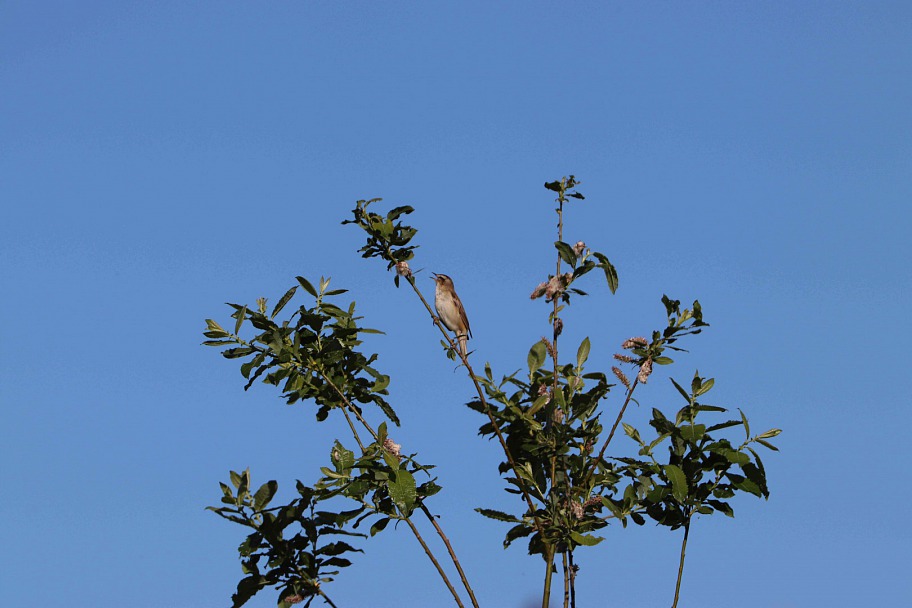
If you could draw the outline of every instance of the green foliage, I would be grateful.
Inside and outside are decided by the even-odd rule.
[[[227,359],[247,359],[240,367],[241,374],[248,380],[244,388],[249,389],[260,377],[265,384],[281,387],[283,397],[289,405],[311,399],[318,407],[316,415],[318,420],[326,419],[330,410],[344,406],[339,394],[344,395],[357,413],[361,414],[361,404],[373,403],[395,424],[400,424],[397,415],[385,398],[390,379],[372,366],[378,355],[364,355],[356,349],[362,342],[360,335],[381,332],[359,326],[353,301],[344,309],[329,301],[331,297],[347,293],[344,289],[328,290],[329,279],[320,279],[319,291],[303,277],[297,277],[299,285],[314,298],[314,306],[302,305],[284,321],[276,322],[275,317],[293,298],[298,286],[291,287],[281,298],[270,316],[237,304],[228,304],[236,311],[231,315],[236,321],[233,332],[228,332],[212,319],[207,319],[206,345],[226,348],[221,353]],[[239,335],[246,322],[257,332],[246,338]]]
[[[277,481],[268,482],[251,494],[248,472],[230,474],[235,491],[221,483],[225,506],[209,508],[228,520],[255,529],[239,548],[244,574],[232,599],[236,608],[266,586],[279,588],[279,606],[305,601],[307,606],[316,595],[324,595],[319,585],[333,580],[327,567],[347,567],[351,561],[341,555],[356,550],[340,540],[320,546],[320,538],[327,535],[366,535],[354,532],[366,517],[377,516],[370,530],[371,537],[384,529],[390,520],[406,519],[424,500],[442,489],[428,473],[434,466],[419,464],[414,455],[398,456],[398,446],[388,438],[385,422],[375,431],[364,421],[362,405],[373,404],[392,422],[399,425],[399,419],[385,398],[390,379],[373,367],[377,356],[360,353],[361,334],[381,332],[359,326],[354,301],[343,309],[328,300],[347,291],[343,289],[329,290],[330,280],[321,278],[317,287],[301,276],[297,285],[287,290],[267,317],[266,300],[261,297],[255,310],[233,303],[233,332],[213,320],[206,320],[205,345],[220,347],[225,358],[243,360],[239,368],[248,388],[257,380],[280,388],[287,404],[310,400],[318,407],[316,419],[323,422],[333,410],[356,416],[375,440],[361,449],[360,456],[336,440],[330,453],[331,466],[320,469],[323,475],[313,487],[297,484],[300,497],[282,506],[268,508],[278,489]],[[299,286],[315,300],[313,305],[301,305],[283,321],[275,320],[295,295]],[[314,511],[317,504],[339,497],[356,502],[355,509]],[[421,472],[427,480],[417,486],[415,475]],[[249,324],[254,335],[242,336],[242,329]],[[302,530],[289,537],[286,531],[295,525]]]
[[[686,402],[671,420],[657,408],[653,409],[650,424],[656,437],[647,443],[636,429],[625,424],[625,432],[640,446],[638,455],[648,460],[620,457],[615,460],[624,464],[623,475],[629,479],[635,494],[643,497],[640,502],[647,515],[658,523],[674,529],[687,525],[693,513],[708,515],[718,511],[732,518],[735,512],[727,501],[740,491],[768,499],[769,493],[763,463],[751,444],[769,444],[766,440],[780,434],[780,429],[772,429],[752,438],[743,412],[740,420],[727,420],[710,425],[697,422],[698,417],[728,411],[721,407],[701,403],[698,399],[713,387],[714,381],[695,374],[689,392],[672,379],[674,385]],[[729,439],[712,434],[736,426],[743,426],[747,435],[743,443],[735,444]],[[656,447],[667,442],[667,462],[660,462],[655,453]]]
[[[301,602],[308,607],[315,596],[319,595],[321,584],[331,582],[340,569],[352,564],[343,554],[363,551],[341,540],[327,540],[338,536],[365,537],[347,529],[354,514],[348,512],[316,511],[316,506],[324,498],[314,489],[297,482],[299,497],[280,507],[268,507],[279,488],[276,481],[269,481],[251,494],[250,472],[237,473],[230,473],[232,487],[224,483],[220,484],[223,494],[221,501],[225,506],[208,508],[222,517],[252,530],[238,548],[244,574],[232,596],[232,608],[238,608],[265,587],[279,588],[278,605],[282,608]]]
[[[378,432],[378,439],[365,447],[360,457],[345,448],[337,440],[331,452],[333,468],[325,467],[321,469],[323,476],[314,487],[326,497],[343,496],[358,503],[356,529],[365,518],[375,514],[383,519],[400,520],[410,516],[414,510],[428,498],[441,490],[429,473],[435,466],[419,464],[413,455],[401,455],[384,446],[386,430],[382,425]],[[428,480],[418,486],[415,477],[420,473]],[[372,529],[372,535],[377,532]]]
[[[379,258],[395,271],[395,285],[407,280],[444,336],[441,345],[449,359],[460,360],[478,393],[466,405],[487,417],[478,434],[498,439],[505,458],[497,465],[507,491],[521,500],[513,512],[478,507],[476,511],[484,517],[509,524],[502,546],[527,538],[527,552],[546,560],[545,606],[556,554],[572,565],[576,549],[607,544],[599,533],[612,523],[644,525],[647,517],[672,530],[684,527],[688,532],[693,514],[735,516],[730,501],[740,492],[767,499],[770,495],[765,469],[755,446],[778,449],[769,441],[780,433],[777,428],[752,436],[746,415],[712,420],[727,409],[702,402],[715,381],[695,374],[688,388],[669,379],[686,404],[668,408],[653,407],[648,435],[623,421],[627,406],[662,366],[674,365],[673,353],[684,351],[677,341],[700,333],[707,327],[699,301],[684,309],[679,301],[663,295],[664,325],[647,336],[624,340],[614,358],[630,369],[633,383],[619,366],[610,368],[621,385],[610,382],[606,373],[597,369],[603,356],[598,331],[580,341],[571,360],[564,362],[557,347],[572,296],[587,296],[578,280],[600,268],[612,293],[618,289],[618,274],[608,257],[579,243],[563,242],[563,215],[568,202],[585,200],[573,175],[544,184],[557,195],[558,238],[554,243],[557,271],[533,290],[532,299],[543,297],[551,306],[548,317],[553,337],[540,339],[529,347],[525,370],[496,378],[489,362],[481,375],[475,373],[467,356],[461,355],[418,287],[408,263],[415,258],[417,229],[401,222],[414,208],[402,205],[382,214],[369,208],[382,199],[358,200],[349,223],[366,233],[366,244],[358,250],[364,258]],[[298,284],[288,289],[269,313],[265,298],[258,299],[255,309],[232,303],[233,332],[208,319],[204,344],[221,348],[225,359],[239,359],[246,390],[257,380],[280,388],[287,404],[312,401],[318,422],[339,411],[349,424],[357,451],[335,439],[327,463],[313,487],[297,483],[299,497],[284,505],[271,508],[279,487],[273,480],[252,491],[248,472],[230,474],[233,488],[221,483],[224,506],[209,508],[229,520],[254,530],[239,547],[244,574],[232,601],[239,607],[263,587],[278,587],[280,607],[327,596],[320,586],[352,562],[342,555],[361,551],[341,540],[325,541],[324,536],[373,536],[387,529],[390,522],[406,521],[430,556],[430,552],[409,518],[419,509],[436,523],[427,508],[428,499],[442,490],[430,469],[389,439],[385,422],[372,429],[363,406],[372,405],[397,426],[400,421],[387,400],[390,378],[374,368],[377,355],[361,353],[361,335],[380,332],[360,326],[353,301],[345,308],[330,301],[345,289],[329,290],[328,278],[316,284],[297,276]],[[280,320],[279,315],[291,304],[300,287],[313,301]],[[611,444],[618,428],[633,442],[635,453]],[[725,432],[741,426],[746,436],[740,443]],[[468,591],[473,595],[454,554],[450,553]],[[575,569],[565,577],[566,585],[575,585]],[[364,443],[357,429],[365,429],[372,439]],[[356,530],[369,524],[367,534]]]
[[[384,216],[368,210],[369,205],[383,200],[376,198],[369,200],[358,200],[353,215],[353,219],[345,220],[342,224],[355,224],[364,230],[368,236],[367,244],[359,250],[363,258],[380,257],[388,262],[387,269],[391,269],[399,263],[403,263],[413,259],[416,247],[408,244],[417,232],[415,228],[401,223],[400,217],[411,213],[415,210],[410,206],[402,206],[392,209]],[[399,286],[400,272],[394,277],[395,285]]]

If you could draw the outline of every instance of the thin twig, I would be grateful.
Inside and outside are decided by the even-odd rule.
[[[689,532],[690,523],[691,523],[690,514],[688,514],[684,526],[685,532],[681,548],[679,566],[677,576],[674,599],[672,606],[672,608],[676,608],[679,598],[679,594],[683,571],[685,558],[686,548]]]
[[[325,592],[321,589],[317,591],[319,592],[318,593],[323,599],[331,608],[338,608],[330,599]]]
[[[420,507],[430,521],[447,548],[453,562],[458,571],[464,587],[468,593],[471,601],[474,608],[479,608],[473,591],[450,542],[433,515],[422,502]]]
[[[363,455],[365,448],[349,415],[347,411],[343,407],[342,412]]]
[[[464,608],[462,602],[436,558],[409,517],[403,513],[402,516],[434,565],[448,588],[453,595],[460,608]],[[439,525],[424,505],[421,505],[422,509],[431,520],[439,534],[444,541],[462,579],[463,583],[466,587],[472,600],[474,608],[478,608],[477,602],[460,565],[451,546]],[[344,393],[321,371],[314,368],[314,371],[320,375],[338,395],[343,402],[352,412],[371,434],[375,440],[379,440],[379,436],[373,428],[367,423]],[[362,452],[365,450],[362,445]],[[353,426],[350,420],[349,424]]]
[[[448,588],[452,594],[457,604],[461,608],[465,608],[459,596],[449,580],[446,574],[417,529],[413,523],[408,517],[404,517],[404,520],[408,525],[426,553],[432,562]]]
[[[598,465],[602,460],[605,452],[614,435],[616,430],[622,419],[625,411],[631,399],[633,393],[639,381],[636,378],[627,393],[624,403],[613,425],[605,442],[599,452],[598,456],[594,461],[585,478],[585,483],[582,485],[587,485],[588,481],[594,473]]]

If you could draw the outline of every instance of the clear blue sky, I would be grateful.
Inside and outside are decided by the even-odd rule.
[[[506,374],[523,365],[528,347],[548,329],[544,307],[527,296],[553,265],[553,206],[542,182],[575,172],[588,199],[568,213],[567,240],[583,240],[609,255],[620,271],[621,288],[613,298],[601,284],[567,316],[567,343],[592,337],[592,363],[607,367],[620,342],[662,324],[661,294],[702,302],[710,328],[670,372],[686,380],[695,370],[716,378],[715,403],[746,409],[755,428],[782,427],[781,453],[766,457],[772,495],[767,503],[748,497],[735,501],[736,519],[702,518],[693,528],[682,594],[684,607],[899,606],[911,602],[908,356],[912,213],[912,4],[905,2],[554,3],[550,2],[375,3],[371,2],[7,2],[0,9],[0,283],[6,312],[0,328],[0,450],[4,496],[0,506],[0,604],[154,608],[225,606],[240,572],[235,551],[243,531],[203,509],[219,499],[218,481],[250,465],[255,480],[278,479],[284,497],[296,478],[312,483],[342,425],[315,424],[310,406],[286,407],[267,386],[244,393],[236,366],[200,345],[204,317],[227,318],[225,303],[280,297],[297,273],[350,289],[369,325],[388,332],[369,343],[392,378],[391,399],[404,421],[394,439],[438,467],[444,492],[434,501],[485,606],[519,606],[540,594],[541,561],[500,547],[504,526],[477,516],[472,507],[512,507],[494,471],[498,450],[474,434],[483,420],[463,406],[473,391],[439,351],[438,337],[414,298],[395,288],[379,263],[359,258],[360,234],[340,224],[359,197],[415,206],[421,248],[415,266],[452,275],[472,320],[475,358]],[[579,606],[648,607],[670,605],[680,535],[650,526],[607,529],[603,545],[580,553]],[[338,606],[447,606],[449,599],[406,529],[377,537],[331,589]],[[663,367],[630,417],[641,427],[651,405],[671,408]],[[250,606],[275,605],[268,592]]]

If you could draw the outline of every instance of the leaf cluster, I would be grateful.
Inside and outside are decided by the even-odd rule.
[[[620,472],[632,481],[625,491],[635,496],[647,515],[658,523],[674,529],[687,525],[693,513],[708,515],[718,511],[733,518],[734,512],[727,500],[742,492],[765,498],[769,497],[765,469],[753,443],[777,450],[768,440],[782,432],[776,428],[751,437],[747,418],[742,412],[740,418],[727,420],[710,425],[697,421],[701,414],[727,412],[725,408],[697,401],[713,387],[714,381],[695,374],[689,392],[672,379],[672,383],[687,403],[671,419],[654,407],[650,424],[656,436],[647,442],[634,427],[624,423],[625,433],[639,445],[639,458],[619,457],[615,459],[624,465]],[[745,439],[738,445],[729,439],[717,436],[717,432],[736,426],[744,427]],[[667,441],[667,459],[660,463],[654,451]],[[606,500],[606,506],[614,512],[618,511],[617,504]]]
[[[602,372],[585,373],[584,365],[589,353],[589,338],[579,346],[575,363],[563,365],[558,370],[556,385],[553,371],[543,367],[548,352],[542,341],[533,345],[528,354],[529,375],[524,378],[518,377],[518,372],[495,381],[490,366],[485,367],[485,377],[479,379],[485,391],[489,409],[498,423],[517,462],[519,478],[507,475],[508,492],[519,495],[525,486],[539,507],[535,513],[525,513],[523,518],[499,515],[491,509],[476,509],[483,515],[516,524],[507,534],[503,545],[508,546],[517,538],[532,535],[529,546],[530,553],[543,553],[543,541],[564,546],[591,545],[601,540],[588,534],[605,526],[605,521],[593,515],[594,502],[588,500],[596,488],[611,487],[620,478],[609,470],[603,470],[592,480],[585,480],[594,446],[603,429],[599,419],[598,406],[613,386]],[[493,425],[489,422],[480,427],[479,434],[486,436],[493,435]],[[472,409],[482,412],[483,405],[479,399],[466,404]],[[507,462],[502,462],[499,468],[502,474],[512,470]],[[535,518],[543,525],[543,530],[536,530]]]
[[[232,608],[240,607],[259,591],[267,587],[278,587],[280,591],[278,601],[279,608],[287,608],[302,601],[304,606],[309,606],[314,597],[321,594],[321,584],[331,582],[340,569],[350,565],[351,561],[342,555],[363,551],[334,536],[365,537],[346,528],[353,515],[345,512],[315,511],[321,496],[315,489],[297,482],[298,497],[283,506],[269,508],[270,503],[278,490],[278,483],[273,480],[267,482],[253,493],[251,489],[249,469],[242,473],[230,472],[232,487],[220,482],[223,495],[221,502],[227,506],[207,508],[224,518],[253,530],[240,545],[238,549],[244,574],[232,596]]]
[[[415,460],[416,454],[400,455],[397,449],[390,449],[385,422],[378,427],[377,440],[365,447],[360,457],[336,440],[331,452],[332,468],[326,467],[321,468],[323,476],[315,486],[328,497],[343,496],[361,504],[355,512],[358,517],[355,527],[372,514],[380,516],[370,527],[371,536],[382,530],[393,520],[404,520],[427,498],[437,493],[442,489],[428,473],[435,465],[422,465]],[[418,485],[415,476],[421,472],[430,479]]]
[[[360,326],[353,301],[344,309],[329,301],[347,290],[329,288],[330,280],[321,278],[317,287],[301,276],[297,285],[288,290],[269,313],[265,299],[259,299],[256,308],[232,304],[233,331],[226,330],[217,321],[206,319],[205,345],[222,348],[224,358],[243,360],[239,370],[246,380],[245,391],[257,380],[281,388],[283,399],[289,404],[310,400],[317,405],[316,421],[324,421],[334,409],[353,413],[375,441],[363,447],[354,426],[352,430],[361,448],[360,457],[336,440],[330,453],[331,466],[321,468],[322,476],[312,488],[297,482],[300,497],[282,506],[267,508],[279,486],[272,480],[251,495],[248,472],[230,474],[235,490],[221,483],[225,506],[209,508],[228,520],[254,529],[239,549],[245,575],[233,597],[234,606],[241,606],[260,589],[270,586],[280,587],[279,605],[312,600],[320,591],[320,583],[331,581],[325,567],[347,567],[351,562],[340,554],[355,550],[345,543],[318,544],[321,534],[353,534],[365,517],[377,516],[369,531],[372,536],[385,528],[390,521],[406,519],[424,500],[442,489],[428,473],[434,466],[420,464],[413,454],[402,457],[388,435],[385,421],[375,432],[364,419],[362,405],[373,404],[393,423],[400,424],[396,414],[386,399],[390,378],[373,367],[378,355],[366,355],[359,350],[362,334],[381,332]],[[299,286],[313,298],[313,304],[299,306],[286,319],[276,318],[293,298]],[[356,508],[314,510],[316,505],[338,497],[357,503]],[[294,524],[302,530],[290,538],[283,532]],[[420,472],[430,478],[419,485],[414,478]],[[252,337],[242,329],[253,327]]]
[[[327,299],[347,292],[343,289],[329,290],[329,279],[321,279],[318,290],[306,279],[299,276],[297,285],[290,288],[281,298],[270,314],[266,314],[266,301],[261,298],[257,311],[238,304],[228,304],[236,311],[231,315],[235,320],[233,332],[223,329],[215,320],[207,319],[206,346],[225,347],[221,354],[227,359],[246,359],[239,369],[247,381],[245,391],[260,377],[266,384],[281,387],[283,397],[289,405],[301,400],[312,400],[318,407],[316,418],[323,421],[332,409],[347,405],[339,396],[344,395],[353,409],[360,415],[360,404],[372,403],[380,408],[389,420],[399,425],[398,416],[385,398],[390,378],[373,367],[377,354],[366,356],[356,348],[362,343],[361,334],[383,333],[376,330],[359,326],[353,301],[344,310]],[[293,297],[299,286],[314,298],[313,306],[302,305],[284,321],[276,322],[275,317]],[[246,339],[239,333],[246,322],[258,333]]]
[[[388,270],[400,263],[405,263],[414,258],[414,251],[418,246],[408,244],[417,232],[416,228],[401,223],[400,217],[411,213],[415,210],[410,206],[401,206],[391,209],[385,216],[368,210],[369,205],[383,200],[375,197],[375,199],[357,201],[352,219],[344,220],[342,224],[355,224],[367,233],[367,243],[359,251],[363,258],[378,257],[386,261]],[[399,286],[400,272],[394,278],[395,286]]]

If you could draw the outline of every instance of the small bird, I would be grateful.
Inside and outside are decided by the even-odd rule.
[[[435,295],[435,307],[442,322],[446,328],[456,333],[460,351],[464,358],[467,354],[467,340],[472,334],[464,307],[455,290],[453,282],[449,276],[442,274],[435,274],[431,276],[436,282]]]

